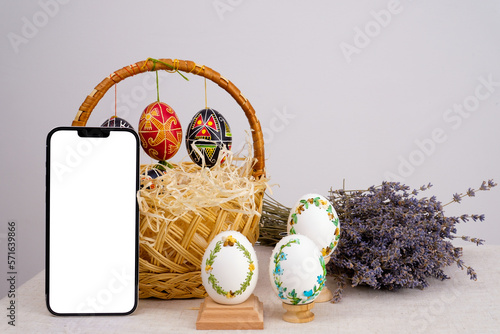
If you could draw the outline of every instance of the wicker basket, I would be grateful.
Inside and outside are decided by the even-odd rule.
[[[200,298],[207,295],[201,281],[200,269],[203,254],[208,244],[216,234],[229,228],[240,232],[246,236],[252,243],[256,242],[259,235],[259,222],[264,192],[264,188],[260,187],[255,190],[254,197],[257,214],[247,214],[224,210],[220,207],[203,208],[203,215],[189,212],[178,219],[170,222],[168,226],[156,232],[146,229],[144,222],[145,217],[141,212],[139,275],[139,298],[145,298],[154,297],[163,299],[186,298]],[[258,179],[264,176],[265,171],[263,134],[260,124],[250,103],[234,84],[209,67],[199,65],[191,61],[164,59],[157,61],[148,59],[125,67],[114,72],[95,87],[82,104],[72,124],[74,126],[85,126],[90,115],[97,104],[104,95],[112,86],[128,77],[148,71],[165,70],[169,72],[176,70],[204,77],[214,82],[229,93],[236,101],[244,111],[250,125],[251,129],[255,162],[252,172],[253,178]],[[153,236],[155,243],[145,242],[144,237],[147,233],[149,241]],[[164,251],[168,247],[168,254]]]

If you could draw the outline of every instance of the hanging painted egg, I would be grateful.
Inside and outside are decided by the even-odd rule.
[[[256,254],[252,245],[244,235],[235,231],[227,231],[217,234],[207,247],[202,260],[201,273],[202,282],[209,296],[216,302],[222,304],[238,304],[247,300],[250,296],[255,288],[258,278],[258,266]]]
[[[314,241],[321,251],[322,255],[326,257],[331,255],[337,246],[340,235],[340,225],[338,216],[335,210],[329,201],[324,197],[318,194],[306,194],[300,198],[292,208],[289,215],[287,226],[287,230],[289,234],[302,234]]]
[[[214,109],[209,108],[201,110],[194,115],[186,131],[186,147],[189,155],[193,162],[201,166],[213,167],[219,159],[223,162],[224,156],[219,157],[223,148],[230,150],[232,143],[232,134],[228,123],[224,116]]]
[[[101,127],[108,127],[129,128],[133,129],[129,122],[128,122],[122,118],[116,116],[112,116],[101,125]]]
[[[306,236],[297,234],[287,236],[281,239],[275,247],[272,253],[269,265],[269,273],[272,287],[275,292],[284,303],[294,305],[311,303],[316,299],[325,285],[326,277],[326,269],[324,259],[316,244]]]
[[[138,129],[142,147],[149,156],[156,160],[168,160],[176,154],[180,147],[182,140],[182,130],[180,122],[174,110],[168,104],[161,102],[154,102],[147,106],[140,117]]]

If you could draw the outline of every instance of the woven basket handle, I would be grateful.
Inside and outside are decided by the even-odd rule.
[[[122,68],[114,72],[99,83],[87,97],[81,105],[77,114],[71,126],[85,126],[90,115],[97,104],[110,88],[115,84],[131,76],[148,71],[165,70],[170,72],[174,69],[204,77],[212,81],[228,92],[236,101],[244,111],[251,128],[254,152],[254,158],[256,158],[256,162],[253,168],[253,176],[257,178],[265,174],[264,145],[263,135],[260,123],[255,114],[255,110],[250,103],[242,94],[238,88],[230,81],[222,76],[217,72],[206,66],[201,66],[191,61],[180,60],[162,59],[155,61],[149,59]],[[171,67],[164,65],[169,64]]]

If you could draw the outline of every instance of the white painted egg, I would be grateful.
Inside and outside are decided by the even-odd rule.
[[[287,226],[288,234],[300,234],[305,235],[311,239],[316,243],[324,257],[330,256],[337,246],[340,235],[340,225],[338,215],[330,202],[324,197],[318,194],[306,194],[300,198],[292,208],[289,215]]]
[[[227,231],[217,234],[209,244],[205,252],[202,260],[201,273],[202,283],[210,297],[216,302],[222,304],[238,304],[247,300],[250,296],[255,288],[258,278],[258,266],[256,253],[252,245],[244,235],[235,231]]]
[[[275,247],[270,258],[269,271],[271,283],[273,289],[282,302],[295,305],[300,304],[307,304],[313,302],[320,293],[326,281],[326,271],[324,259],[316,244],[310,239],[303,235],[295,234],[297,235],[289,235],[281,239]]]

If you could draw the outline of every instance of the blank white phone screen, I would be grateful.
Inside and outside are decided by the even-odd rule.
[[[49,140],[48,216],[49,235],[48,244],[48,270],[47,303],[50,311],[57,314],[129,314],[135,309],[137,302],[137,287],[136,283],[137,267],[137,201],[136,197],[137,181],[137,137],[129,131],[110,131],[109,137],[79,137],[77,130],[62,129],[52,133]]]

